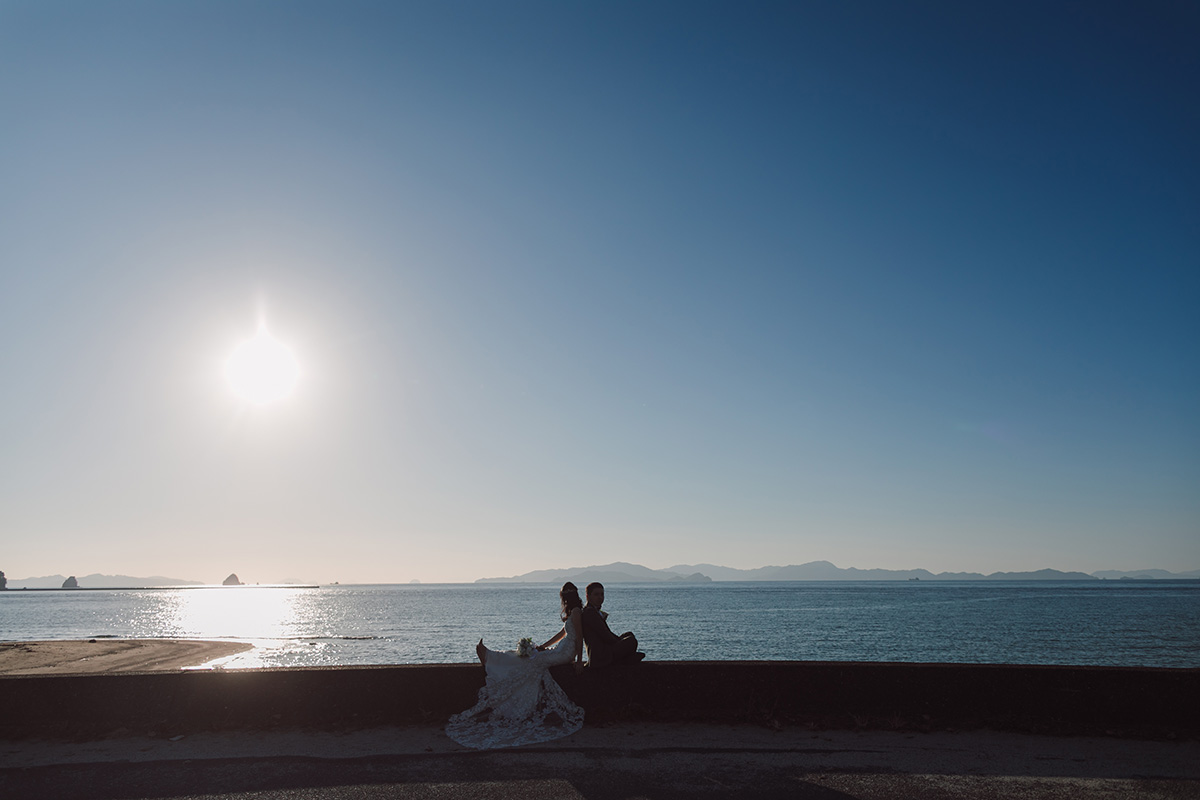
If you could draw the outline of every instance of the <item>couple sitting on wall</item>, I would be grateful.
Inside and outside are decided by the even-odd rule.
[[[587,645],[589,670],[615,664],[632,664],[644,659],[633,633],[613,634],[607,623],[607,614],[601,610],[604,599],[604,588],[599,582],[587,585],[587,605],[583,606],[574,583],[567,582],[560,592],[560,615],[563,625],[558,633],[542,645],[534,647],[531,640],[523,640],[516,651],[493,651],[479,642],[475,651],[485,668],[486,680],[474,707],[452,717],[447,727],[447,734],[461,744],[480,749],[518,745],[549,740],[571,734],[582,726],[584,710],[573,704],[549,673],[549,667],[574,661],[577,675],[583,671],[583,648]]]

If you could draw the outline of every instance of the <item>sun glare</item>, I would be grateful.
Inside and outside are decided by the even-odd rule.
[[[299,365],[292,351],[268,333],[263,325],[255,337],[239,344],[225,363],[225,375],[233,391],[242,399],[255,405],[265,405],[284,399],[293,392],[299,376]]]

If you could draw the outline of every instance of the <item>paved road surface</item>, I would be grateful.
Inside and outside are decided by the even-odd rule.
[[[105,740],[75,743],[42,741],[0,742],[0,798],[153,798],[255,800],[374,800],[378,798],[574,798],[597,800],[636,798],[896,798],[1200,798],[1200,742],[1159,742],[1034,736],[986,732],[940,733],[815,731],[737,726],[635,723],[586,728],[572,737],[544,745],[488,752],[469,751],[447,739],[439,727],[410,726],[343,733],[312,731],[204,734],[181,737],[147,737],[129,733]]]

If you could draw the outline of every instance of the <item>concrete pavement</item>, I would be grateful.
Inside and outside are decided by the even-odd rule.
[[[921,798],[1200,798],[1200,742],[1045,736],[1001,732],[819,731],[798,727],[770,728],[746,724],[617,722],[590,726],[563,740],[526,748],[480,752],[468,750],[446,738],[440,725],[390,726],[338,733],[316,730],[145,735],[126,731],[100,740],[74,742],[39,739],[0,742],[0,797],[141,798],[325,798],[340,799],[477,797],[618,799],[704,797]]]

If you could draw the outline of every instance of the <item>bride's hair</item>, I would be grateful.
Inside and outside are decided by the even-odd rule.
[[[565,622],[568,618],[572,610],[576,608],[582,608],[582,603],[577,588],[572,582],[567,582],[563,586],[560,592],[561,608],[561,617]]]

